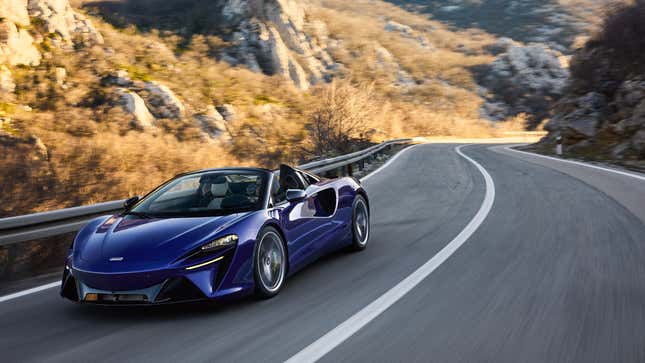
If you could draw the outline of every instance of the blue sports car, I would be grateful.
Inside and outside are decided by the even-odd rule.
[[[305,171],[282,165],[279,174],[267,169],[247,168],[214,169],[182,174],[161,185],[143,198],[136,197],[126,200],[124,213],[94,219],[79,231],[69,251],[62,278],[61,295],[73,301],[95,304],[161,304],[256,294],[262,298],[270,298],[280,291],[287,277],[326,253],[346,247],[363,251],[370,236],[370,214],[368,196],[359,181],[351,177],[324,179]]]

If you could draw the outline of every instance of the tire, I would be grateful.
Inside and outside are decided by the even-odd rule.
[[[354,201],[352,209],[353,210],[352,217],[352,233],[353,237],[352,246],[352,250],[357,251],[361,251],[366,248],[370,237],[370,215],[368,205],[364,197],[360,195],[357,195]]]
[[[286,276],[287,258],[284,242],[279,232],[274,227],[265,227],[260,232],[255,246],[253,259],[255,288],[256,295],[260,298],[267,299],[277,295],[282,288],[284,284]]]

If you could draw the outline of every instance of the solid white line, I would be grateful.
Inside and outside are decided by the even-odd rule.
[[[61,286],[59,281],[55,281],[50,283],[32,288],[3,296],[0,296],[0,302],[4,302],[21,297],[27,295],[35,293],[52,288]]]
[[[59,281],[55,281],[50,283],[32,288],[3,296],[0,296],[0,303],[38,292],[52,288],[61,286]],[[414,145],[405,149],[398,153],[392,158],[383,165],[376,170],[362,178],[361,181],[363,181],[376,174],[389,165],[402,154],[418,145]]]
[[[530,152],[523,151],[512,148],[512,146],[506,146],[502,148],[504,149],[513,152],[525,154],[532,156],[541,158],[548,159],[560,162],[573,164],[586,167],[604,171],[621,175],[634,178],[645,181],[645,176],[635,174],[614,169],[610,168],[602,167],[582,162],[575,161],[553,157]]]
[[[338,346],[386,310],[414,288],[444,262],[459,248],[464,244],[483,222],[489,213],[493,205],[495,197],[495,188],[493,180],[489,173],[478,163],[460,151],[463,145],[455,149],[457,153],[475,166],[483,176],[485,180],[486,190],[484,200],[478,212],[463,230],[457,236],[432,258],[406,278],[361,310],[286,361],[288,363],[315,362]]]
[[[403,154],[412,149],[422,144],[418,144],[406,148],[398,153],[384,164],[372,172],[360,179],[362,181],[364,181],[370,178],[383,170],[387,167],[397,159]]]

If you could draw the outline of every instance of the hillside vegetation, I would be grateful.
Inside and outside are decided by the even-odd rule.
[[[399,136],[434,135],[492,136],[508,128],[522,127],[522,121],[497,126],[479,117],[483,100],[471,70],[495,59],[487,49],[496,38],[480,30],[451,31],[442,24],[381,1],[361,0],[346,2],[331,0],[300,2],[288,0],[254,1],[262,7],[245,7],[246,1],[81,1],[49,0],[8,0],[9,7],[0,8],[4,35],[0,40],[0,91],[1,215],[6,216],[110,200],[143,193],[178,172],[227,165],[255,165],[274,167],[281,162],[297,162],[311,157],[339,154],[368,143]],[[338,110],[358,100],[364,103],[359,124],[343,137],[346,142],[323,145],[313,128],[333,116],[341,125],[356,117],[338,118]],[[341,102],[331,102],[331,87],[347,93]]]
[[[642,167],[645,159],[645,52],[645,26],[645,1],[639,0],[634,3],[625,5],[617,5],[609,11],[599,32],[582,48],[576,52],[571,63],[571,79],[564,98],[555,107],[555,115],[547,127],[550,132],[548,138],[541,143],[541,147],[551,149],[557,136],[562,136],[566,151],[569,155],[589,158],[621,161],[623,164]]]
[[[571,47],[583,44],[589,34],[594,32],[599,24],[606,7],[623,0],[486,0],[442,0],[436,1],[412,0],[388,0],[391,2],[422,13],[428,13],[432,17],[458,28],[479,28],[497,36],[511,38],[517,41],[528,43],[535,42],[544,44],[555,50],[565,53],[570,53]]]

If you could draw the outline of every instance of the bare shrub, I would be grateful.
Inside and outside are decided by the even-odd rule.
[[[358,141],[366,140],[371,117],[377,109],[372,100],[374,96],[373,88],[369,86],[356,87],[348,83],[334,82],[327,87],[323,88],[320,97],[320,103],[309,117],[309,137],[313,154],[318,155],[332,155],[351,151],[354,144]]]
[[[617,3],[612,6],[608,11],[606,15],[600,32],[597,38],[598,42],[603,46],[616,51],[616,58],[641,66],[645,56],[643,52],[645,48],[645,14],[645,0],[636,0],[634,4]]]
[[[593,89],[611,96],[617,89],[624,79],[633,74],[638,74],[645,71],[645,56],[643,52],[645,45],[645,0],[637,0],[636,2],[630,3],[617,2],[608,8],[599,31],[586,45],[575,54],[571,62],[572,84],[572,89],[582,92]]]

